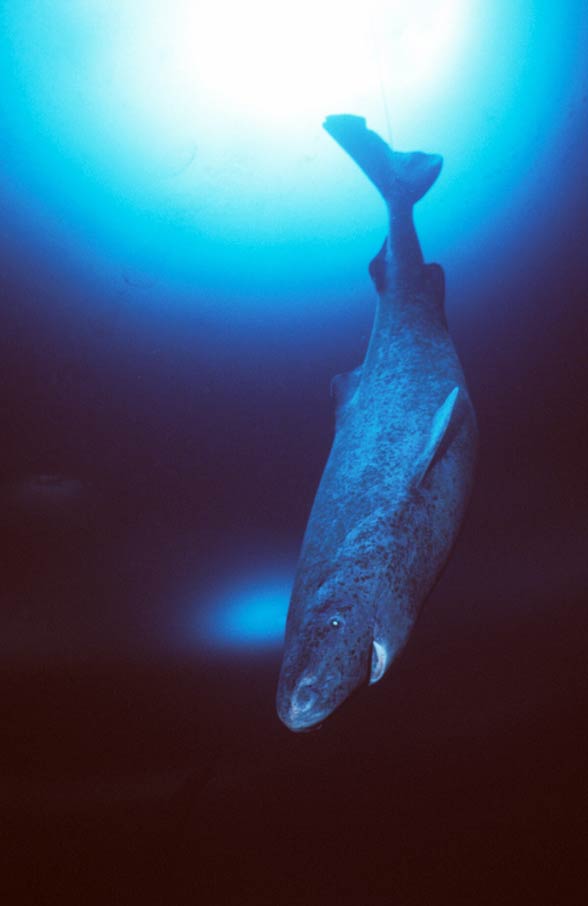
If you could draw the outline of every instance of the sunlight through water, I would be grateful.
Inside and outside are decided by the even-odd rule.
[[[539,10],[533,0],[487,4],[463,0],[368,0],[362,3],[301,0],[295,4],[226,0],[125,0],[124,4],[97,0],[35,0],[33,16],[28,3],[0,4],[0,73],[5,91],[3,172],[7,198],[28,221],[29,235],[64,267],[74,267],[99,291],[134,290],[139,304],[207,306],[219,317],[264,308],[277,283],[283,291],[273,318],[293,309],[308,314],[311,291],[320,293],[322,307],[340,304],[327,293],[336,268],[349,268],[349,280],[363,277],[366,263],[380,245],[385,213],[374,191],[320,128],[324,115],[347,111],[365,116],[370,126],[401,150],[418,148],[444,154],[445,166],[438,187],[418,206],[417,225],[427,251],[450,265],[447,222],[457,223],[472,252],[508,207],[527,205],[529,165],[542,166],[566,118],[565,96],[573,82],[578,29],[565,5],[551,4]]]
[[[250,649],[277,648],[282,644],[292,580],[290,575],[261,572],[233,580],[231,584],[217,593],[199,615],[197,626],[197,637],[214,647]]]

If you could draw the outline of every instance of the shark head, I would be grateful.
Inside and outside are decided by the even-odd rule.
[[[300,594],[295,588],[287,622],[285,648],[277,694],[277,709],[279,717],[289,729],[298,732],[316,728],[360,686],[369,680],[379,656],[373,641],[373,629],[369,609],[355,595],[346,597],[334,589],[327,587],[311,595]]]

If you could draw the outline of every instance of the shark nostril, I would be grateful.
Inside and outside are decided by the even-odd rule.
[[[294,711],[299,713],[308,711],[317,703],[317,692],[312,680],[306,679],[301,681],[293,697],[292,704]]]
[[[315,692],[310,686],[306,686],[299,690],[296,698],[297,706],[301,708],[306,708],[311,705],[315,698]]]

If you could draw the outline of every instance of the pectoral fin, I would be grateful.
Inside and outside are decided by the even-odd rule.
[[[359,366],[352,371],[339,374],[334,377],[331,382],[331,396],[334,397],[337,411],[349,401],[356,391],[360,381],[362,372],[362,366]]]
[[[379,681],[383,676],[389,664],[390,660],[386,646],[380,642],[374,640],[372,644],[372,653],[370,679],[368,683],[373,684]]]
[[[417,487],[422,483],[434,463],[442,454],[452,436],[454,428],[459,421],[460,405],[462,394],[459,387],[455,386],[435,414],[432,421],[430,433],[426,446],[418,461],[415,478],[415,483]]]

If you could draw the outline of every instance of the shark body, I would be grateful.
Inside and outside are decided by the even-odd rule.
[[[378,188],[388,208],[389,232],[383,247],[369,267],[379,298],[371,338],[362,367],[334,379],[332,389],[336,406],[336,427],[333,445],[314,501],[303,542],[288,614],[284,653],[277,694],[277,710],[282,721],[295,732],[316,727],[362,683],[378,681],[404,647],[424,601],[438,577],[453,547],[472,486],[477,436],[475,416],[458,356],[448,332],[444,311],[444,278],[440,265],[424,263],[413,223],[412,207],[436,179],[443,161],[438,155],[396,153],[357,116],[328,116],[324,128],[349,154]]]

